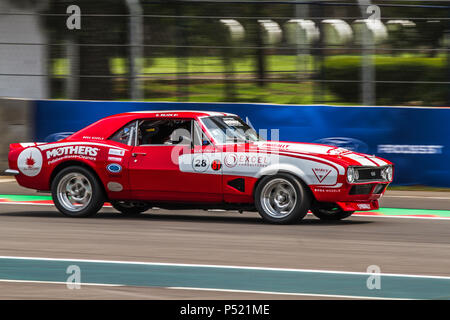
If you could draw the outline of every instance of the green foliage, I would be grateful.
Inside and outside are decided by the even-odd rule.
[[[432,83],[421,83],[424,82],[441,82],[448,81],[447,76],[446,58],[442,57],[433,58],[413,56],[376,56],[374,59],[376,74],[376,81],[387,81],[385,82],[377,82],[376,89],[377,104],[387,104],[391,105],[402,104],[432,104],[436,105],[443,104],[446,99],[448,92],[448,84]],[[361,101],[360,95],[361,65],[361,57],[357,56],[334,56],[326,59],[324,65],[325,80],[344,80],[353,82],[327,82],[327,88],[344,102],[356,103]],[[395,82],[409,82],[416,81],[420,83],[397,83]]]

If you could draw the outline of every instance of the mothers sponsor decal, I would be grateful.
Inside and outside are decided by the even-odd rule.
[[[69,158],[74,158],[79,157],[90,160],[96,160],[96,156],[98,155],[99,148],[79,145],[74,145],[70,146],[65,146],[52,149],[46,151],[46,156],[49,164],[62,159]]]
[[[19,154],[17,162],[18,168],[24,175],[32,177],[38,175],[42,168],[43,158],[40,150],[34,147],[29,148],[25,149]]]

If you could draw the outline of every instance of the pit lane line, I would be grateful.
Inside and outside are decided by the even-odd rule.
[[[450,277],[438,276],[380,273],[380,289],[370,290],[367,285],[374,273],[302,269],[269,268],[259,267],[196,264],[126,261],[51,258],[7,256],[0,256],[0,281],[9,282],[66,283],[69,275],[66,271],[69,265],[76,265],[80,269],[80,285],[100,285],[151,287],[160,287],[170,289],[223,291],[271,294],[299,295],[308,296],[365,299],[450,299]]]

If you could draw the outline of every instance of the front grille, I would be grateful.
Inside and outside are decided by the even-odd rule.
[[[357,168],[357,169],[359,176],[358,180],[361,181],[381,180],[382,180],[381,171],[383,170],[380,168]]]
[[[352,195],[366,195],[371,193],[372,187],[374,185],[370,184],[363,184],[359,185],[354,185],[350,190],[349,194]]]

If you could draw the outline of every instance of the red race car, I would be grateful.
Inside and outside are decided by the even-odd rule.
[[[21,186],[44,191],[51,191],[55,205],[63,214],[72,217],[83,217],[95,215],[107,200],[119,211],[128,215],[141,213],[152,207],[175,209],[195,208],[200,209],[212,209],[257,210],[265,220],[274,223],[293,223],[303,218],[309,210],[322,220],[339,220],[347,217],[357,210],[378,210],[378,201],[393,178],[393,165],[389,161],[373,156],[357,153],[341,148],[319,144],[266,141],[237,116],[229,113],[196,111],[150,111],[124,113],[104,118],[64,139],[53,143],[15,143],[10,145],[8,174],[14,175]]]

